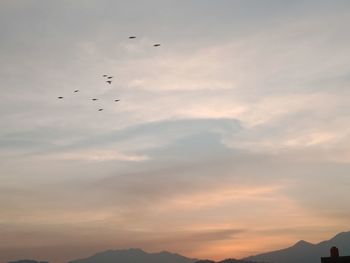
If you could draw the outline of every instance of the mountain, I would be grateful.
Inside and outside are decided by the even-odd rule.
[[[16,261],[12,261],[7,263],[48,263],[47,261],[43,261],[29,260],[20,260]]]
[[[230,259],[226,259],[221,261],[214,262],[216,261],[208,260],[200,260],[195,263],[255,263],[253,262],[242,260],[235,259],[229,258]]]
[[[68,263],[193,263],[197,261],[196,259],[191,259],[180,255],[167,252],[153,253],[147,253],[140,249],[130,249],[126,250],[109,250],[104,252],[98,253],[90,257],[83,259],[73,260]]]
[[[350,232],[343,232],[338,234],[329,240],[316,244],[314,244],[301,240],[291,247],[271,252],[261,254],[244,258],[244,260],[263,262],[280,263],[320,263],[320,257],[328,257],[330,254],[330,248],[334,246],[338,247],[341,256],[345,256],[350,255]]]

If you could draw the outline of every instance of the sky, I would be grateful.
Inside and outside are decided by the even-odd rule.
[[[328,239],[339,232],[349,230],[350,170],[350,38],[348,31],[350,20],[350,1],[305,0],[185,0],[78,0],[74,1],[2,0],[0,4],[0,212],[0,262],[28,257],[57,263],[88,256],[107,249],[141,248],[149,252],[170,251],[197,258],[221,259],[229,257],[239,258],[292,245],[301,239],[316,243]],[[114,75],[112,85],[106,84],[103,74]],[[152,47],[156,43],[161,43],[161,47]],[[131,34],[138,37],[130,41]]]

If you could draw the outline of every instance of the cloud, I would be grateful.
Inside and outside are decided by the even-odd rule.
[[[126,154],[119,152],[111,150],[106,150],[100,151],[96,150],[98,151],[87,151],[75,152],[59,154],[53,154],[40,159],[44,159],[48,158],[56,160],[77,161],[90,161],[94,162],[115,161],[129,161],[134,162],[145,161],[149,158],[147,156],[139,155],[134,155]]]
[[[7,238],[0,246],[1,255],[35,255],[33,250],[57,261],[74,257],[73,248],[83,257],[91,250],[139,246],[151,250],[170,250],[198,257],[218,258],[246,255],[292,244],[296,239],[321,240],[348,225],[347,200],[349,153],[349,60],[348,13],[348,3],[321,1],[316,2],[247,1],[206,1],[181,2],[155,0],[145,2],[99,1],[42,3],[2,1],[0,11],[0,71],[2,102],[0,106],[0,206],[2,213],[0,220],[0,234]],[[105,85],[102,74],[115,75],[113,85]],[[138,35],[136,41],[129,42],[129,34]],[[156,49],[151,44],[160,41],[163,47]],[[99,97],[97,105],[91,102],[92,97]],[[96,110],[100,106],[106,109],[102,114]],[[64,101],[58,101],[56,96],[65,96]],[[72,94],[74,89],[80,89],[79,94]],[[122,99],[117,103],[112,102],[116,98]]]

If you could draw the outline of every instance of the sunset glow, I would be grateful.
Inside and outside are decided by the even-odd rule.
[[[312,242],[319,242],[349,228],[350,172],[350,38],[348,31],[350,20],[350,1],[218,0],[156,0],[142,1],[100,0],[70,1],[5,0],[0,2],[0,79],[1,83],[0,130],[0,262],[28,258],[62,263],[109,249],[140,248],[150,252],[168,251],[199,259],[240,258],[289,246],[302,239]]]

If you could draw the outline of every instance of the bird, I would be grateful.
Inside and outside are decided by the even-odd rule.
[[[79,91],[79,90],[75,90],[74,93],[80,92]]]
[[[97,101],[98,99],[97,98],[93,98],[92,101]]]
[[[107,82],[107,83],[111,84],[113,82],[109,80],[105,82]]]
[[[58,99],[63,99],[65,97],[59,96]]]
[[[135,39],[137,37],[135,36],[130,36],[129,39]]]
[[[157,47],[161,46],[161,44],[155,44],[152,46]]]
[[[99,111],[103,111],[103,109],[101,108],[99,109],[97,110]]]
[[[120,101],[120,99],[115,99],[114,102],[116,102]]]
[[[107,77],[107,79],[112,79],[113,77],[114,76],[111,76]]]
[[[104,73],[103,77],[107,77],[106,73],[105,75]]]

